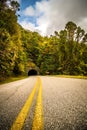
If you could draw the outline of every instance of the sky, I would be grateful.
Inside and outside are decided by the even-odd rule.
[[[18,1],[20,4],[20,9],[21,9],[19,13],[20,13],[20,16],[18,20],[19,24],[24,28],[28,30],[40,32],[39,33],[44,36],[47,35],[51,35],[56,31],[60,32],[59,31],[65,28],[65,26],[68,21],[72,21],[76,23],[78,25],[76,26],[81,26],[81,28],[85,30],[87,33],[87,0],[15,0]]]

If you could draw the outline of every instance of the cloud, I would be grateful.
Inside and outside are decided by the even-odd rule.
[[[35,25],[30,22],[26,20],[23,21],[19,23],[23,26],[21,27],[25,28],[27,30],[35,31],[36,29],[35,30]]]
[[[36,2],[34,6],[30,6],[26,8],[23,12],[23,15],[27,16],[27,18],[31,16],[36,19],[35,26],[34,23],[32,24],[30,24],[30,21],[28,24],[28,20],[26,23],[26,19],[25,21],[25,25],[24,23],[23,25],[24,20],[22,23],[22,24],[26,29],[26,26],[30,27],[29,29],[32,28],[33,26],[33,30],[35,29],[36,31],[36,29],[43,35],[48,35],[53,34],[54,31],[58,31],[59,30],[64,29],[65,25],[68,21],[72,21],[71,20],[77,24],[80,24],[82,28],[84,28],[85,30],[87,23],[86,25],[87,21],[87,0],[65,0],[67,1],[63,0],[43,0],[39,2]],[[26,24],[27,23],[27,26]],[[31,27],[30,26],[31,25]]]
[[[83,27],[83,28],[87,33],[87,17],[85,18],[80,22],[79,20],[79,24],[78,22],[79,26]]]
[[[31,6],[27,7],[22,13],[26,16],[34,16],[35,15],[35,11],[33,7]]]
[[[45,35],[45,34],[48,35],[53,34],[55,30],[59,30],[64,28],[64,22],[65,24],[64,20],[65,21],[64,15],[61,13],[60,15],[60,11],[58,9],[58,4],[54,2],[56,1],[54,0],[55,1],[49,0],[51,1],[43,1],[42,3],[38,3],[36,4],[36,8],[38,11],[38,7],[40,12],[40,8],[43,13],[43,15],[37,18],[38,29],[41,30],[42,30],[42,34]],[[43,8],[44,6],[44,10]]]

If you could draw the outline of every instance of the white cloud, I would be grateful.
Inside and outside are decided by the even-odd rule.
[[[60,14],[59,10],[57,9],[58,5],[59,4],[55,3],[55,0],[54,1],[53,3],[53,0],[49,0],[51,1],[42,1],[42,3],[40,3],[36,4],[36,9],[38,10],[39,8],[39,11],[43,12],[43,15],[38,18],[37,17],[38,30],[41,30],[42,34],[46,35],[50,35],[54,33],[54,31],[59,30],[64,28],[65,19],[62,13]]]
[[[36,5],[36,12],[40,12],[38,14],[42,13],[44,15],[41,15],[38,19],[37,17],[38,31],[39,29],[42,33],[40,34],[46,35],[50,35],[54,33],[54,31],[58,30],[63,29],[65,24],[66,20],[64,17],[63,13],[60,13],[60,9],[59,11],[58,7],[59,9],[58,5],[59,7],[58,2],[57,0],[53,0],[45,1],[45,0],[41,2],[37,2]]]
[[[84,31],[85,29],[87,33],[87,17],[85,18],[77,24],[79,24],[79,26],[83,27]]]
[[[30,22],[27,21],[27,20],[23,20],[25,21],[20,22],[21,26],[26,29],[28,30],[35,31],[36,29],[35,30],[35,25]]]
[[[83,0],[83,2],[80,0],[66,0],[66,3],[65,0],[43,0],[39,2],[36,2],[35,7],[34,5],[34,9],[32,6],[27,7],[23,12],[23,15],[28,16],[28,17],[31,16],[35,17],[37,25],[37,27],[35,27],[35,25],[25,20],[26,21],[21,22],[23,27],[26,28],[28,25],[28,29],[31,29],[36,30],[37,28],[38,32],[39,32],[43,35],[48,35],[53,34],[54,31],[58,31],[62,29],[64,29],[65,25],[68,21],[72,21],[71,20],[77,24],[80,24],[83,28],[87,27],[87,20],[84,19],[87,17],[86,11],[87,12],[86,4],[87,2],[86,0]]]
[[[23,12],[23,14],[26,16],[34,16],[35,15],[35,11],[33,7],[31,6],[27,7]]]

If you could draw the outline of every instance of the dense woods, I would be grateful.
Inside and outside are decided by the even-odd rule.
[[[17,22],[18,17],[17,12],[20,8],[19,4],[17,2],[9,0],[0,0],[0,80],[4,80],[5,79],[9,76],[18,75],[22,75],[27,74],[27,68],[30,67],[38,67],[40,71],[40,74],[44,75],[47,74],[56,74],[77,75],[87,75],[87,34],[81,27],[77,26],[74,22],[70,21],[65,25],[65,29],[60,31],[61,32],[55,31],[54,34],[56,35],[52,35],[49,37],[47,36],[43,37],[37,32],[31,32],[30,30],[26,30],[21,27]]]

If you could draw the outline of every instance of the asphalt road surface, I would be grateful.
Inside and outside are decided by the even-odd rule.
[[[0,85],[0,130],[87,130],[87,80],[68,78],[62,78],[43,76],[31,76],[31,77],[21,80],[13,82],[6,84]]]

